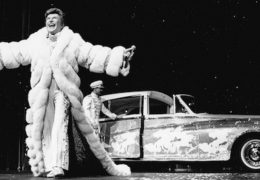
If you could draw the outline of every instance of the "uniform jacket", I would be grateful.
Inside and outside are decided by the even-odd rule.
[[[0,43],[0,70],[4,68],[17,68],[21,65],[31,65],[31,76],[30,81],[31,89],[28,95],[28,99],[30,107],[27,111],[25,120],[29,123],[26,127],[26,132],[27,136],[26,143],[29,149],[28,152],[29,162],[32,171],[35,176],[40,176],[45,172],[42,148],[42,136],[44,125],[44,118],[46,110],[51,79],[54,78],[59,89],[63,91],[69,98],[71,105],[71,111],[72,115],[76,121],[79,128],[89,144],[91,149],[95,155],[100,161],[107,172],[113,175],[120,175],[121,172],[130,173],[125,166],[125,171],[115,165],[99,142],[98,137],[93,133],[93,129],[90,125],[89,120],[85,117],[81,102],[83,98],[83,94],[79,88],[81,82],[77,74],[80,66],[84,67],[95,73],[105,73],[111,76],[118,76],[120,73],[125,76],[129,73],[129,65],[127,69],[121,68],[123,60],[124,47],[118,46],[113,49],[99,45],[92,45],[91,43],[84,41],[78,33],[75,33],[66,26],[65,26],[60,33],[57,43],[54,49],[51,53],[47,38],[48,33],[45,27],[30,35],[28,39],[17,42],[12,42],[8,43],[4,42]]]
[[[112,113],[106,108],[102,102],[102,99],[93,93],[91,93],[83,99],[83,108],[85,112],[85,115],[89,118],[91,123],[92,123],[92,126],[98,126],[99,129],[99,118],[100,112],[104,113],[107,116],[113,119],[117,118],[116,117],[116,114]]]

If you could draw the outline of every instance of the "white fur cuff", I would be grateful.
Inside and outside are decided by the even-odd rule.
[[[114,76],[115,77],[119,75],[120,69],[123,63],[123,56],[125,49],[125,48],[121,46],[116,46],[118,47],[113,48],[110,55],[107,67],[106,68],[106,73],[111,76]]]

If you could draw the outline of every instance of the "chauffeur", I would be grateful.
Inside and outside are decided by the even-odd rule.
[[[100,96],[104,88],[103,83],[101,80],[99,80],[91,83],[90,86],[92,90],[91,94],[87,95],[83,100],[83,107],[85,114],[89,119],[94,130],[95,130],[96,134],[100,135],[100,126],[99,122],[100,112],[104,113],[104,114],[112,119],[116,119],[117,117],[117,115],[116,114],[109,111],[104,105]]]

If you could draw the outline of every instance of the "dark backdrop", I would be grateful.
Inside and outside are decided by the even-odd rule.
[[[103,79],[105,83],[105,93],[144,90],[157,90],[170,95],[174,93],[184,93],[191,94],[197,97],[204,112],[214,113],[251,114],[260,114],[259,57],[260,23],[260,0],[160,0],[156,1],[140,0],[76,0],[72,1],[52,0],[39,1],[27,0],[0,0],[0,42],[18,41],[27,37],[31,33],[44,26],[44,11],[53,6],[63,9],[66,14],[66,22],[73,31],[80,33],[85,40],[95,44],[110,46],[121,45],[129,47],[133,44],[137,46],[136,53],[132,61],[131,72],[129,76],[115,78],[106,76],[102,74],[93,74],[81,68],[79,73],[82,81],[81,88],[85,96],[90,90],[88,86],[91,81],[98,79]],[[10,70],[5,69],[0,72],[0,111],[1,115],[0,136],[0,169],[15,169],[22,163],[24,156],[24,141],[25,111],[28,106],[27,99],[27,94],[29,90],[30,66]]]

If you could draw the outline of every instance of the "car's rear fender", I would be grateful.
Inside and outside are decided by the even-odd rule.
[[[260,130],[258,131],[248,130],[250,131],[247,131],[242,134],[235,139],[232,145],[231,149],[231,153],[230,160],[232,160],[237,157],[234,156],[236,155],[236,151],[240,146],[242,142],[246,139],[251,138],[256,138],[256,137],[260,138]]]

